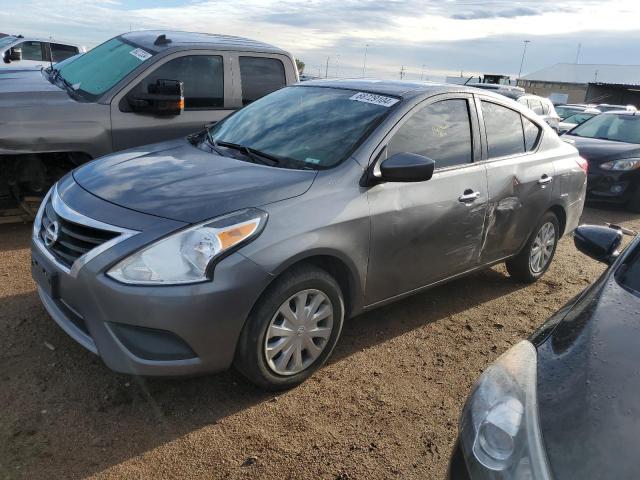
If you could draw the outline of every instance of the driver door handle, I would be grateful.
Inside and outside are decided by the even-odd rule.
[[[459,197],[459,201],[463,203],[470,203],[474,201],[479,198],[481,194],[477,191],[473,191],[472,189],[468,189],[463,192],[463,193],[464,194]]]
[[[546,174],[543,174],[537,183],[540,185],[545,185],[551,182],[553,177]]]

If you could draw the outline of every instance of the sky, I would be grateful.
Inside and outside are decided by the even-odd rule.
[[[406,79],[440,79],[446,75],[471,75],[481,73],[499,73],[517,76],[520,68],[525,40],[529,41],[522,71],[523,75],[560,62],[597,63],[640,64],[640,0],[565,0],[561,1],[451,0],[314,0],[302,1],[242,0],[230,1],[208,0],[19,0],[0,0],[0,31],[65,40],[91,47],[128,30],[167,29],[218,33],[248,37],[276,45],[289,51],[306,64],[305,72],[312,75],[354,77],[365,75],[369,77],[398,78],[402,69]]]

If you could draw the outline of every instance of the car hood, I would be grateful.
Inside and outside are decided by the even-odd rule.
[[[630,143],[599,139],[580,137],[573,135],[565,135],[562,139],[572,144],[579,150],[580,155],[590,163],[598,165],[606,161],[622,158],[627,158],[631,156],[640,155],[640,145]]]
[[[0,72],[0,108],[5,107],[9,107],[15,109],[26,106],[33,106],[38,105],[42,106],[43,102],[58,101],[70,102],[71,100],[67,93],[47,80],[41,71],[17,70]]]
[[[640,303],[640,297],[622,288],[616,281],[611,272],[607,272],[595,285],[588,290],[538,348],[538,400],[542,434],[554,478],[635,478],[637,474],[637,440],[640,435]]]
[[[206,152],[194,146],[186,138],[128,150],[101,158],[76,170],[73,175],[79,185],[94,195],[114,204],[141,212],[183,222],[196,223],[233,211],[250,207],[256,207],[304,194],[312,184],[317,172],[306,170],[296,170],[264,166]]]

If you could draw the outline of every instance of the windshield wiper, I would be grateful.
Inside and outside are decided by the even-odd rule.
[[[248,146],[222,141],[217,141],[211,138],[209,133],[210,141],[213,141],[214,146],[219,146],[239,150],[255,162],[258,162],[267,165],[275,165],[280,163],[280,158],[271,154],[266,153]]]

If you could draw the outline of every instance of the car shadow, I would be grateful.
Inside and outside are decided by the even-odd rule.
[[[140,378],[117,374],[107,369],[98,358],[75,343],[50,319],[40,304],[35,292],[0,298],[0,328],[7,333],[0,341],[0,403],[5,413],[0,421],[0,443],[0,473],[4,467],[10,475],[19,464],[23,473],[34,477],[46,467],[52,476],[86,477],[204,427],[224,424],[225,418],[264,402],[275,401],[278,394],[262,391],[249,384],[233,370],[215,375],[185,379]],[[524,287],[498,271],[486,270],[348,320],[330,363],[341,362],[352,354]],[[299,389],[320,388],[312,379]]]

